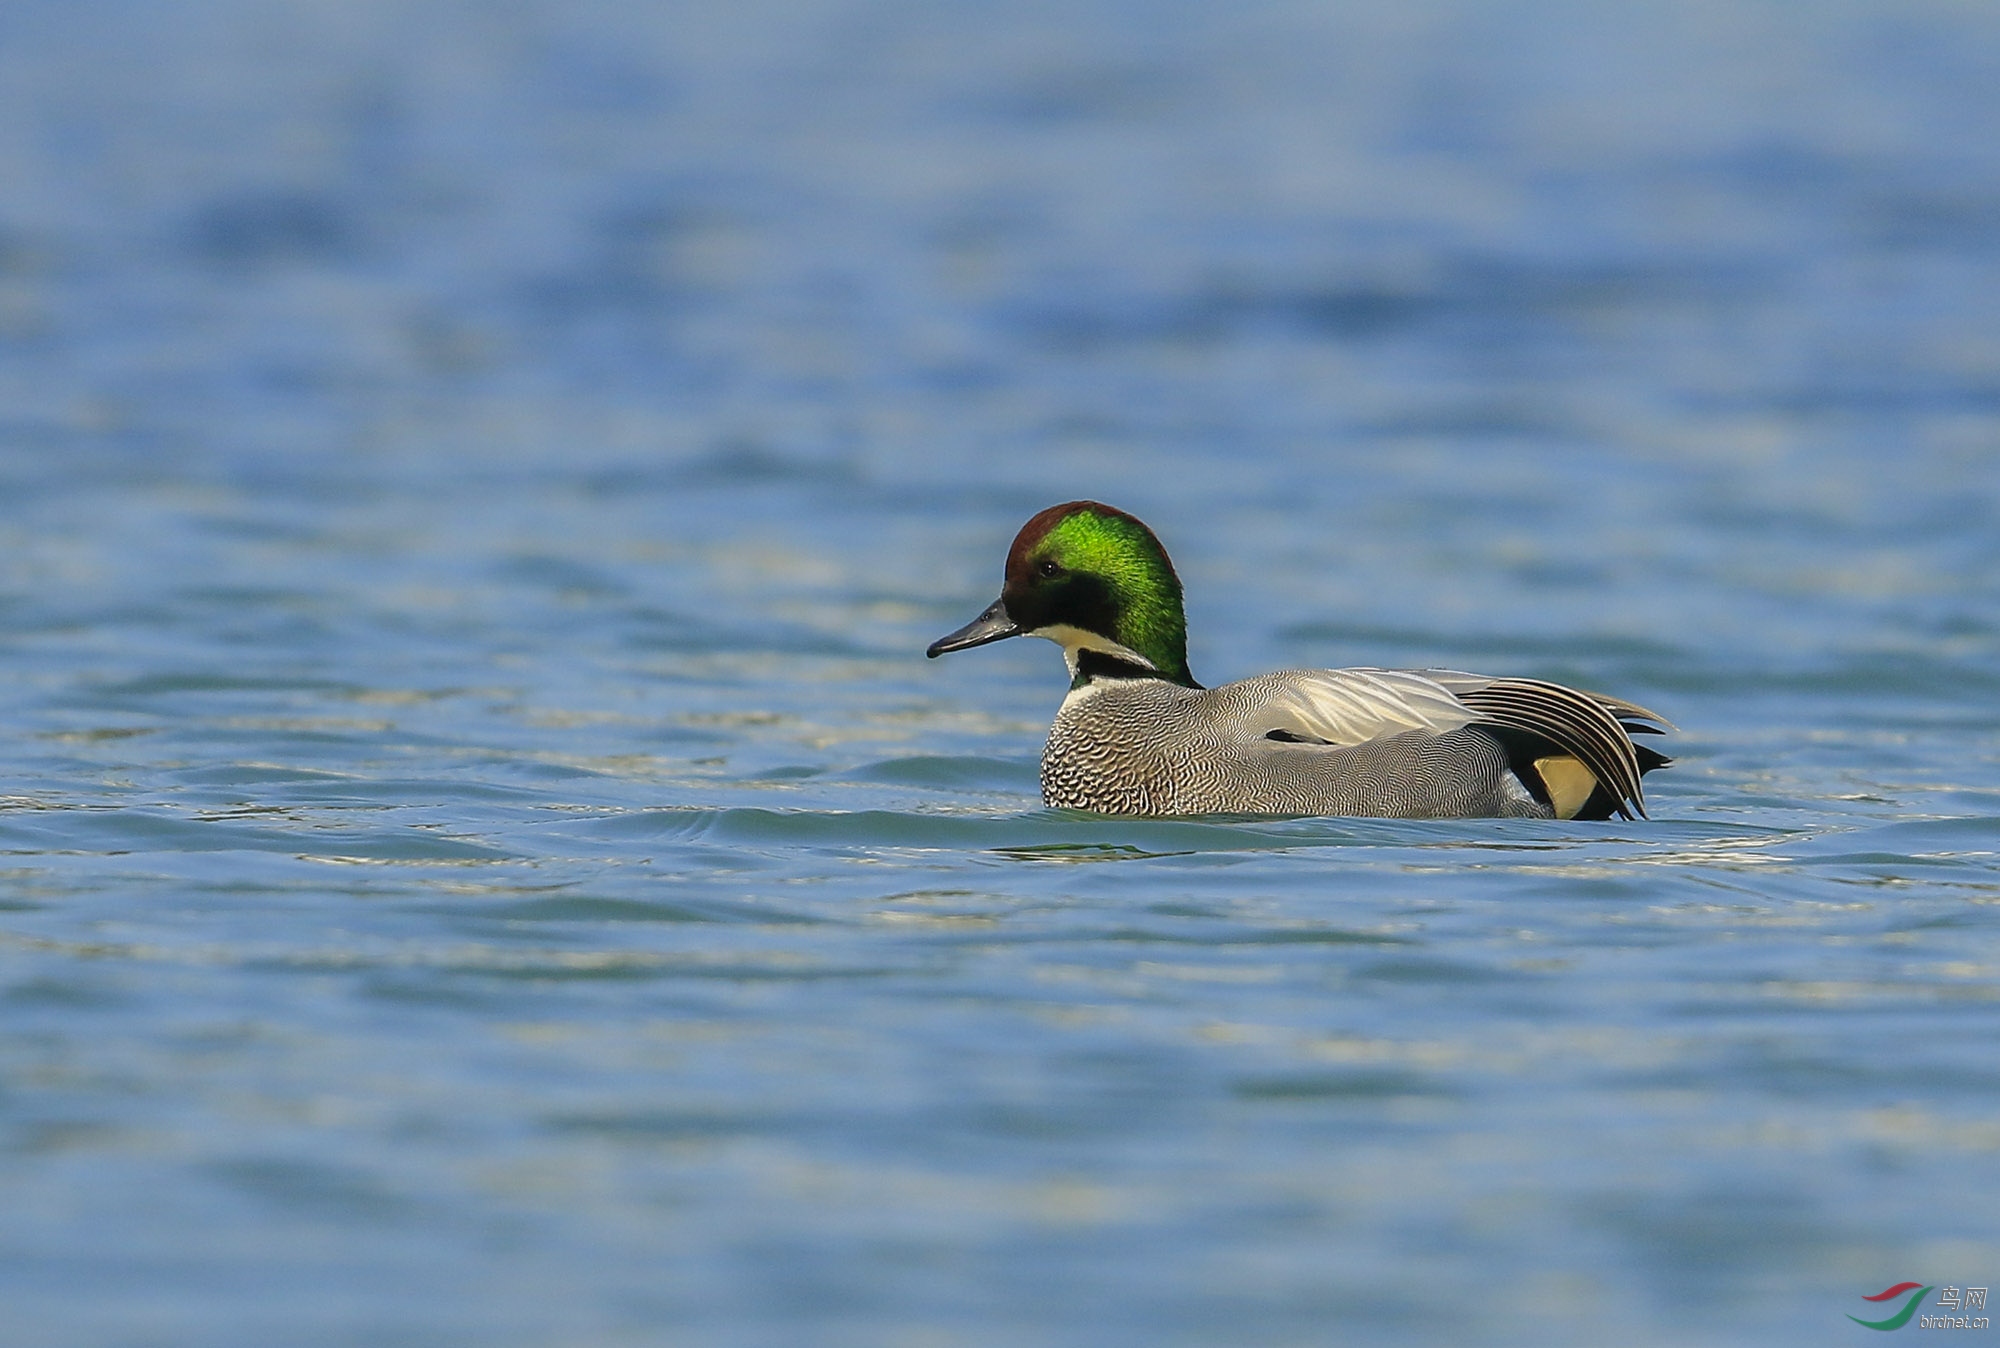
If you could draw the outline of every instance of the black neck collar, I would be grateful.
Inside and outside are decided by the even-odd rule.
[[[1118,657],[1105,652],[1086,648],[1078,651],[1072,688],[1080,688],[1098,679],[1154,679],[1169,682],[1177,682],[1155,668]],[[1190,679],[1184,686],[1196,688],[1201,686]]]

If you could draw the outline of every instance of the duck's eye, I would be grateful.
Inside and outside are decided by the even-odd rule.
[[[1037,569],[1042,576],[1051,578],[1061,574],[1063,567],[1052,558],[1039,563]]]

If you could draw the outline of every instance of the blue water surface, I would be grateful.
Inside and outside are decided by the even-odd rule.
[[[1988,1287],[2000,1268],[2000,9],[1934,0],[1823,3],[926,4],[9,1],[0,28],[0,1339],[52,1348],[1130,1345],[1822,1345],[1867,1339],[1868,1296],[1901,1281]],[[1040,808],[1034,757],[1065,680],[1052,647],[1021,641],[926,663],[922,648],[991,600],[1011,532],[1035,509],[1089,495],[1157,527],[1188,584],[1194,672],[1212,683],[1286,665],[1436,665],[1561,679],[1651,705],[1680,725],[1643,822],[1101,819]]]

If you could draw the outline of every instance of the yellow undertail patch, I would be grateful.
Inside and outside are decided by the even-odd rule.
[[[1533,766],[1541,778],[1548,792],[1554,812],[1558,818],[1573,819],[1590,797],[1597,785],[1596,777],[1578,758],[1566,755],[1554,755],[1535,760]]]

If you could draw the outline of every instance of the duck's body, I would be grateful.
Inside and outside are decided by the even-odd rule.
[[[1234,813],[1356,816],[1604,818],[1645,814],[1640,775],[1668,760],[1631,739],[1664,719],[1630,703],[1537,680],[1496,678],[1438,670],[1290,670],[1205,689],[1188,674],[1179,582],[1156,538],[1136,518],[1091,501],[1044,510],[1024,527],[1010,552],[1003,597],[972,623],[931,646],[931,656],[1016,635],[1041,635],[1062,644],[1073,680],[1043,750],[1041,785],[1048,806],[1133,815]]]
[[[1454,694],[1442,680],[1458,682],[1472,697],[1551,699],[1558,686],[1434,671],[1350,669],[1282,671],[1210,689],[1192,689],[1154,678],[1095,679],[1072,690],[1056,716],[1043,754],[1040,785],[1049,806],[1138,815],[1233,813],[1415,817],[1576,817],[1597,791],[1596,778],[1586,770],[1559,776],[1554,761],[1539,771],[1542,799],[1510,765],[1508,734]],[[1546,760],[1582,761],[1558,752],[1535,755]],[[1617,725],[1610,705],[1600,715]],[[1629,779],[1636,799],[1637,771]]]

